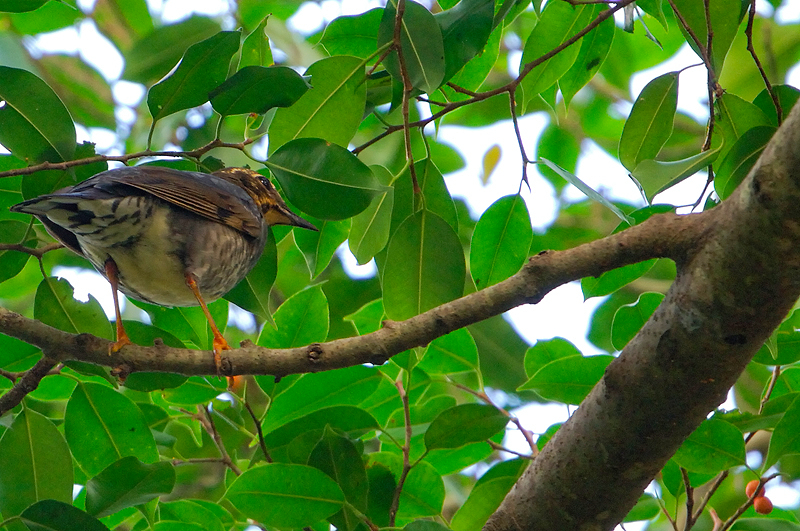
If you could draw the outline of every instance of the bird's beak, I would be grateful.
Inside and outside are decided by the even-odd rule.
[[[299,227],[315,231],[319,230],[315,226],[287,208],[279,205],[277,208],[271,208],[265,213],[264,218],[269,225],[287,225]]]

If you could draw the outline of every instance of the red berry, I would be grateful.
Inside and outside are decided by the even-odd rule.
[[[768,498],[763,496],[755,497],[754,504],[754,508],[757,513],[766,515],[770,513],[773,509],[773,504]]]
[[[760,480],[753,480],[748,482],[746,486],[745,492],[748,498],[753,497],[755,492],[759,487]],[[763,486],[759,491],[759,496],[763,494]]]

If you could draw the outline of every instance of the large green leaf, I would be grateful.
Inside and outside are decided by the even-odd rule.
[[[487,287],[503,280],[518,272],[527,257],[533,237],[533,232],[528,211],[525,202],[519,194],[503,197],[494,202],[483,214],[474,229],[470,249],[470,272],[475,283],[479,289]]]
[[[169,462],[159,462],[151,464],[143,463],[133,456],[127,456],[111,464],[86,484],[86,509],[89,514],[98,517],[107,516],[127,507],[143,504],[162,495],[169,494],[173,489],[175,482],[175,470]]]
[[[720,154],[722,146],[717,148],[702,152],[682,160],[664,162],[651,159],[641,160],[630,174],[638,183],[648,201],[652,201],[656,195],[681,182],[714,162]]]
[[[616,312],[612,326],[612,343],[617,350],[622,350],[627,343],[634,337],[654,312],[665,296],[659,293],[642,293],[634,304],[622,306]]]
[[[456,233],[442,218],[426,210],[421,210],[404,221],[393,235],[389,243],[388,254],[383,280],[384,306],[388,317],[395,320],[404,320],[459,297],[463,294],[466,269],[462,247]]]
[[[539,340],[526,351],[524,361],[525,372],[528,377],[531,377],[543,367],[554,360],[572,356],[582,356],[581,352],[569,341],[559,337],[548,340]]]
[[[430,374],[452,374],[479,370],[479,360],[477,347],[470,333],[465,327],[438,338],[429,344],[418,367]]]
[[[672,133],[674,117],[677,107],[678,85],[678,72],[670,72],[654,79],[647,84],[637,98],[632,110],[625,124],[619,146],[619,160],[629,171],[633,171],[641,161],[655,158]]]
[[[130,399],[108,387],[93,383],[80,383],[75,389],[67,405],[64,419],[66,439],[69,443],[76,461],[89,476],[96,475],[109,465],[125,456],[134,456],[146,463],[152,463],[158,461],[158,454],[153,436],[144,419],[141,411]]]
[[[550,2],[546,6],[539,21],[526,41],[520,65],[520,73],[532,62],[570,39],[588,24],[600,10],[600,6],[592,4],[582,4],[573,7],[564,2]],[[534,97],[550,87],[573,66],[580,50],[580,44],[576,43],[534,67],[522,81],[521,86],[524,92],[524,104],[526,108]]]
[[[359,264],[364,264],[368,262],[379,252],[385,248],[389,238],[392,212],[394,203],[394,188],[387,188],[386,192],[376,195],[365,210],[353,218],[348,239],[349,247]],[[388,186],[391,180],[391,174],[383,166],[372,166],[371,168],[377,179],[382,184]]]
[[[247,470],[233,482],[227,491],[224,498],[246,517],[256,520],[263,525],[284,528],[295,528],[313,525],[339,511],[345,502],[344,494],[337,484],[325,473],[315,468],[301,465],[273,463]]]
[[[76,140],[76,132],[71,116],[62,102],[49,86],[34,74],[22,69],[0,66],[0,100],[5,104],[0,107],[0,143],[18,158],[27,160],[30,164],[47,161],[55,162],[71,160],[75,152]]]
[[[238,51],[241,35],[241,31],[222,31],[207,39],[189,47],[175,70],[168,76],[152,87],[148,93],[147,103],[154,122],[177,111],[199,106],[209,100],[209,93],[223,82],[227,74],[231,58]]]
[[[566,73],[559,80],[559,87],[562,93],[566,105],[568,105],[576,93],[593,78],[604,62],[611,48],[616,28],[613,17],[608,17],[597,27],[582,38],[580,50],[574,63]]]
[[[743,17],[746,5],[738,0],[708,0],[708,9],[713,37],[711,59],[712,65],[717,73],[721,72],[725,57],[737,32],[739,24]],[[705,8],[703,3],[690,0],[675,0],[674,6],[686,22],[703,47],[707,44],[709,22],[707,21]],[[684,31],[687,41],[697,54],[702,58],[699,48],[692,38]]]
[[[467,499],[454,515],[451,521],[451,528],[455,531],[479,531],[488,519],[495,511],[527,466],[528,462],[524,458],[498,462],[477,480]]]
[[[730,196],[747,175],[776,131],[774,126],[756,126],[743,133],[728,151],[718,168],[714,176],[714,187],[721,200]]]
[[[776,426],[771,437],[768,452],[762,468],[765,471],[776,463],[784,455],[796,454],[800,453],[800,400],[795,399],[786,410],[783,416]]]
[[[338,220],[353,216],[365,210],[369,205],[373,197],[383,190],[375,179],[371,170],[356,157],[346,149],[318,138],[300,138],[285,144],[264,163],[276,176],[289,200],[303,211],[321,219]]]
[[[239,114],[253,113],[262,114],[273,108],[292,106],[310,88],[307,82],[296,72],[290,68],[281,66],[265,67],[253,65],[244,67],[208,94],[212,107],[223,116]]]
[[[0,440],[0,510],[6,519],[20,514],[30,505],[40,500],[51,499],[69,503],[72,501],[73,468],[69,449],[62,435],[48,418],[28,408],[22,408]]]
[[[445,72],[443,80],[447,81],[472,59],[482,53],[486,45],[493,27],[494,6],[495,2],[491,0],[462,0],[451,8],[436,14],[434,18],[441,28],[445,59]]]
[[[400,32],[401,50],[412,87],[431,94],[439,87],[444,79],[446,66],[442,32],[433,15],[424,6],[409,0],[405,6]],[[378,47],[393,41],[397,6],[397,0],[389,0],[383,14],[378,31]],[[385,66],[397,82],[401,83],[400,63],[396,52],[392,52],[384,60]]]
[[[526,383],[519,387],[519,390],[533,390],[546,399],[563,403],[577,405],[584,399],[603,375],[607,366],[614,360],[613,356],[598,355],[586,357],[580,356],[570,356],[557,359],[544,366],[533,375]]]
[[[719,419],[708,419],[703,422],[685,441],[673,457],[678,464],[692,472],[708,474],[714,474],[737,465],[743,465],[745,461],[745,447],[741,432],[729,423]]]
[[[298,292],[284,302],[275,313],[274,318],[276,327],[265,326],[262,331],[257,341],[258,345],[270,348],[289,348],[307,345],[311,343],[324,341],[327,336],[329,324],[329,309],[326,297],[320,286],[314,286]]]
[[[366,95],[365,72],[365,61],[355,57],[338,56],[322,59],[312,64],[304,74],[306,79],[310,78],[311,89],[304,93],[296,103],[289,108],[278,109],[269,129],[269,150],[271,154],[292,140],[302,138],[319,138],[346,148],[355,134],[364,114]]]
[[[367,58],[375,52],[377,43],[377,36],[375,30],[381,19],[383,10],[379,8],[375,8],[358,15],[342,16],[336,18],[328,24],[319,42],[328,52],[332,56],[341,55]]]
[[[509,419],[507,415],[493,406],[478,404],[462,404],[444,411],[435,418],[428,428],[425,434],[425,445],[430,450],[442,448],[457,448],[470,443],[487,440],[505,427]]]
[[[108,531],[108,527],[98,520],[77,508],[67,503],[51,499],[45,499],[34,504],[27,508],[20,516],[21,521],[25,524],[30,531]]]

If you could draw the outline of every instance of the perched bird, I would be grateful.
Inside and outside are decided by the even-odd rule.
[[[116,316],[116,342],[111,344],[110,353],[132,343],[124,329],[120,313],[117,289],[137,300],[164,306],[201,306],[213,331],[214,358],[218,374],[221,368],[221,351],[230,348],[212,319],[206,304],[224,295],[246,276],[260,258],[267,238],[269,225],[282,224],[317,230],[314,226],[290,210],[269,180],[249,169],[228,168],[209,174],[152,166],[137,166],[104,171],[77,185],[19,203],[11,207],[11,211],[32,214],[40,220],[51,235],[77,254],[84,256],[111,283]]]

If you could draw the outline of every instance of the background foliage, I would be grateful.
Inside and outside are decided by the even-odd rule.
[[[253,314],[257,327],[229,326],[225,335],[278,349],[376,331],[383,319],[401,320],[503,280],[540,250],[570,248],[679,206],[614,204],[574,176],[578,157],[592,142],[619,159],[641,188],[644,202],[699,171],[712,169],[713,194],[696,209],[710,208],[736,188],[800,93],[782,82],[800,57],[800,28],[771,19],[781,0],[764,3],[754,17],[746,0],[640,0],[632,33],[623,30],[622,3],[607,5],[509,0],[441,1],[430,8],[410,1],[335,19],[310,37],[288,31],[285,22],[298,9],[294,3],[242,2],[220,18],[195,16],[167,25],[141,1],[99,0],[87,10],[48,0],[5,0],[0,5],[0,140],[10,153],[0,156],[0,305],[64,330],[112,338],[111,325],[96,300],[75,301],[69,282],[49,275],[57,265],[90,268],[87,261],[59,248],[36,257],[13,246],[41,247],[51,241],[38,223],[7,210],[13,203],[78,182],[121,161],[204,171],[245,164],[275,179],[288,201],[321,229],[319,233],[276,227],[260,264],[225,299],[210,305],[218,323],[225,323],[231,302]],[[562,338],[539,342],[530,349],[502,318],[494,317],[402,354],[380,367],[358,366],[320,374],[244,378],[231,397],[219,378],[137,373],[120,382],[105,368],[72,361],[60,366],[0,422],[0,512],[8,529],[241,529],[254,522],[267,528],[347,529],[405,526],[414,531],[444,527],[460,531],[479,529],[557,426],[533,435],[503,408],[526,402],[580,403],[611,360],[653,312],[675,272],[672,263],[649,260],[582,281],[585,297],[606,297],[593,317],[589,337],[598,350],[584,354]],[[797,315],[792,314],[750,365],[734,389],[738,411],[715,413],[685,444],[627,518],[653,529],[674,528],[686,515],[686,492],[698,488],[709,497],[694,507],[697,529],[712,529],[716,515],[742,529],[800,527],[796,511],[781,510],[756,518],[743,484],[771,471],[790,483],[800,472]],[[560,198],[558,217],[546,230],[534,233],[522,194],[497,198],[478,221],[449,193],[442,176],[464,165],[457,150],[436,140],[439,125],[482,126],[541,111],[551,119],[536,145],[520,136],[521,173],[492,177],[516,181],[547,179]],[[121,79],[147,87],[147,97],[124,113],[110,82],[77,56],[34,53],[24,37],[88,22],[113,43],[126,62]],[[198,308],[163,308],[132,302],[125,313],[131,339],[146,346],[159,337],[170,346],[209,349],[211,338]],[[681,71],[653,77],[635,100],[628,96],[632,75],[666,61],[688,42],[708,71],[713,126],[677,110]],[[0,334],[0,387],[6,389],[42,355],[32,346]],[[378,277],[349,279],[335,252],[344,241],[361,264],[376,258]],[[113,130],[120,155],[96,154],[94,144],[77,141],[76,127]],[[532,441],[525,456],[501,451],[508,422]],[[574,204],[564,200],[568,182],[590,198]],[[762,468],[745,459],[745,442],[761,454]],[[498,160],[496,149],[483,158],[487,179]],[[772,86],[769,91],[748,46],[749,39]],[[507,67],[522,55],[519,71]],[[152,324],[139,323],[142,309]]]

